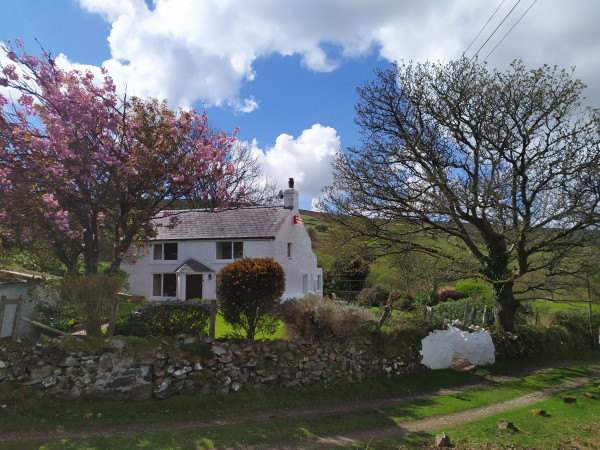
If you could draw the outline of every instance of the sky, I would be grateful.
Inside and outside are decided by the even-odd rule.
[[[373,69],[388,68],[393,61],[446,61],[476,56],[493,68],[505,70],[513,59],[521,59],[530,68],[546,64],[568,69],[575,66],[575,76],[586,84],[587,104],[600,107],[600,26],[600,1],[594,0],[165,0],[0,0],[0,41],[21,38],[29,52],[39,53],[39,44],[66,68],[107,68],[119,88],[126,88],[129,95],[167,99],[170,106],[206,109],[212,126],[230,133],[239,126],[238,138],[248,143],[262,160],[263,170],[285,190],[289,176],[294,178],[302,209],[309,209],[332,178],[331,161],[336,152],[360,145],[358,130],[354,123],[354,106],[358,100],[356,89],[374,79]]]

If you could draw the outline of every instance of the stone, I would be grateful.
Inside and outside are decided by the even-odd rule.
[[[80,365],[78,359],[72,356],[69,356],[58,365],[61,367],[75,367]]]
[[[88,420],[93,418],[93,413],[87,413],[83,415],[84,419]]]
[[[0,369],[3,369],[7,367],[7,363],[1,360],[0,361]]]
[[[194,365],[194,370],[199,371],[203,370],[203,366],[198,362]]]
[[[513,429],[515,428],[513,423],[502,418],[501,420],[500,418],[498,425],[498,429]]]
[[[26,385],[30,385],[39,383],[50,376],[51,376],[55,369],[51,366],[34,366],[30,368],[30,381],[22,384]]]
[[[452,364],[451,366],[454,371],[461,372],[469,372],[475,369],[475,366],[471,364],[471,363],[468,359],[460,358],[455,358],[452,360]]]
[[[185,366],[184,368],[180,369],[174,371],[173,374],[176,377],[180,377],[184,376],[192,371],[192,368],[189,366]]]
[[[214,345],[211,347],[211,351],[217,355],[222,355],[226,353],[228,352],[220,346],[216,345]]]
[[[574,397],[565,395],[565,396],[562,397],[564,403],[574,403],[576,402],[576,398]]]
[[[444,433],[445,434],[437,435],[434,442],[436,448],[445,448],[450,447],[450,438]]]
[[[588,392],[584,392],[583,395],[583,397],[590,399],[596,399],[596,395],[592,394],[594,393]]]
[[[56,385],[58,382],[57,373],[53,373],[53,374],[43,380],[42,381],[41,383],[43,387],[48,388],[48,387]]]
[[[532,409],[531,411],[532,415],[546,416],[547,414],[547,412],[545,410],[541,409]]]
[[[125,342],[122,340],[113,338],[111,343],[113,348],[118,349],[123,349],[125,346]]]

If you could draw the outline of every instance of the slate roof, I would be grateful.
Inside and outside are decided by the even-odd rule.
[[[246,207],[219,211],[197,210],[169,211],[163,212],[166,217],[161,217],[153,220],[157,232],[156,241],[165,240],[204,240],[227,239],[273,239],[292,212],[282,207]],[[170,226],[173,218],[174,226]]]

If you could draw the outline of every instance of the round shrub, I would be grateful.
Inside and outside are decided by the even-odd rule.
[[[207,326],[210,315],[210,306],[197,301],[176,301],[163,301],[150,304],[136,309],[117,322],[115,330],[115,335],[128,335],[141,337],[148,336],[173,336],[179,334],[196,334],[202,332]]]
[[[217,296],[224,319],[231,325],[236,332],[244,331],[247,339],[253,339],[257,332],[273,333],[276,329],[278,320],[275,316],[282,295],[285,289],[285,275],[282,266],[270,258],[245,258],[226,265],[217,275]]]
[[[478,296],[487,297],[492,297],[492,285],[478,278],[471,278],[467,279],[461,280],[456,283],[455,290],[464,293],[469,297],[473,298]]]

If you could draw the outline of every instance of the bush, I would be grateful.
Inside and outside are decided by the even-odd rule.
[[[332,263],[330,268],[324,275],[324,288],[340,291],[360,291],[364,288],[366,279],[369,273],[369,263],[360,257],[356,258],[346,257],[336,260]]]
[[[473,298],[479,296],[491,298],[492,296],[492,286],[488,283],[478,278],[471,278],[469,279],[461,280],[456,283],[455,290],[461,292],[465,293],[469,297]]]
[[[565,309],[554,312],[550,317],[550,321],[552,325],[562,326],[575,333],[589,336],[590,332],[590,321],[588,313],[584,313],[583,311]],[[592,327],[594,331],[597,331],[600,324],[600,312],[596,311],[592,316]]]
[[[463,299],[469,297],[469,295],[465,294],[465,293],[453,290],[444,290],[439,294],[438,298],[438,302],[440,303],[445,302],[449,300],[458,300]]]
[[[437,291],[423,291],[418,293],[414,300],[413,304],[415,307],[430,306],[430,307],[436,305],[438,302],[439,297]]]
[[[102,334],[101,326],[108,321],[118,301],[118,293],[123,285],[123,279],[101,275],[87,275],[85,276],[73,276],[46,284],[46,299],[41,300],[36,308],[39,318],[44,322],[52,326],[67,332],[73,331],[74,326],[82,325],[88,335],[98,336]]]
[[[428,320],[419,314],[412,315],[406,314],[396,316],[391,320],[389,326],[384,330],[374,332],[372,336],[373,347],[372,348],[374,352],[382,357],[390,359],[399,358],[406,362],[413,361],[417,363],[421,361],[420,352],[422,345],[422,340],[432,331],[445,328],[443,321],[439,320]]]
[[[197,301],[163,301],[150,304],[136,309],[116,323],[115,334],[120,335],[144,337],[149,336],[174,336],[180,334],[198,334],[206,329],[210,316],[210,306]]]
[[[318,232],[322,232],[323,233],[328,231],[328,225],[320,224],[319,225],[315,225],[317,226],[315,227]]]
[[[472,299],[468,298],[454,301],[441,303],[433,307],[433,316],[439,320],[447,319],[452,320],[458,319],[462,321],[464,318],[466,307],[468,315],[470,315],[474,305],[476,308],[476,313],[474,319],[474,324],[480,326],[482,323],[484,310],[487,305],[486,320],[485,326],[493,325],[494,321],[493,308],[493,300],[484,298]]]
[[[495,348],[496,361],[503,361],[541,356],[549,356],[553,355],[566,356],[570,356],[585,349],[589,348],[589,335],[587,336],[572,332],[561,326],[518,326],[515,333],[508,333],[494,329],[491,332]]]
[[[413,309],[414,299],[410,295],[403,293],[390,293],[390,299],[394,307],[402,311],[409,311]]]
[[[390,299],[390,292],[386,290],[382,290],[384,291],[377,292],[375,295],[373,306],[380,306],[378,307],[385,306],[387,303],[388,299]]]
[[[364,306],[378,306],[385,305],[389,297],[389,293],[387,289],[380,283],[375,284],[375,285],[362,289],[357,296],[358,303]],[[382,300],[383,296],[386,299]],[[384,303],[377,303],[382,301]]]
[[[224,319],[231,325],[236,332],[244,331],[247,339],[254,339],[256,332],[274,333],[277,327],[278,319],[276,315],[280,300],[285,288],[285,275],[282,266],[270,258],[245,258],[226,265],[217,275],[217,296]]]
[[[282,319],[286,325],[288,339],[304,338],[308,340],[322,340],[334,338],[346,338],[357,333],[358,329],[369,324],[375,323],[377,319],[371,310],[327,299],[314,294],[310,294],[302,298],[286,300],[282,305]]]

